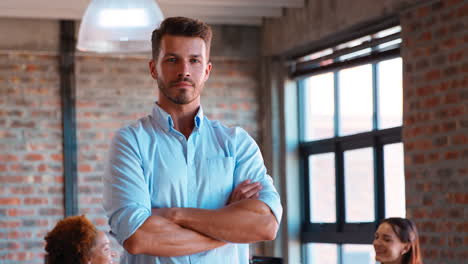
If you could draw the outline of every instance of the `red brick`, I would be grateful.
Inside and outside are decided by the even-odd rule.
[[[0,161],[5,162],[18,161],[18,157],[14,155],[8,154],[0,154]]]
[[[12,217],[17,216],[33,216],[35,213],[33,209],[20,209],[12,208],[7,210],[7,215]]]
[[[436,69],[434,70],[428,71],[425,75],[425,77],[427,81],[431,81],[440,79],[442,74],[441,75],[441,71],[440,69]]]
[[[44,216],[59,216],[63,215],[63,209],[55,208],[40,208],[39,211],[39,215]]]
[[[1,222],[0,220],[0,228],[5,229],[10,228],[8,229],[15,228],[16,228],[21,226],[21,222],[17,220],[13,221],[6,221],[2,220]]]
[[[460,95],[457,93],[450,93],[446,95],[444,99],[444,103],[447,104],[456,104],[460,102]]]
[[[448,6],[455,6],[462,2],[464,0],[445,0],[444,3]]]
[[[38,170],[39,172],[43,172],[47,171],[47,167],[48,168],[47,164],[41,164],[38,166]]]
[[[450,116],[453,117],[463,116],[465,113],[465,107],[462,105],[455,107],[451,109],[450,110]]]
[[[430,8],[429,6],[422,6],[424,7],[420,7],[417,11],[417,17],[421,18],[427,16],[429,14]]]
[[[446,133],[447,132],[454,131],[456,129],[456,125],[457,126],[455,121],[450,121],[452,122],[446,122],[442,124],[441,129],[442,131]]]
[[[88,172],[89,172],[93,171],[92,167],[88,164],[83,164],[79,166],[79,172],[83,173]]]
[[[451,50],[454,49],[457,44],[457,40],[455,38],[451,38],[451,39],[446,40],[441,43],[441,47],[445,49]]]
[[[26,160],[31,161],[42,161],[44,158],[42,154],[27,154],[25,157]]]
[[[22,186],[18,187],[14,186],[16,187],[10,187],[10,192],[13,194],[32,194],[33,192],[33,187],[31,186]]]
[[[0,198],[0,205],[20,205],[21,201],[20,199],[15,197],[10,197],[12,198]]]
[[[453,135],[451,138],[451,140],[455,145],[468,144],[468,135],[464,134],[460,134],[456,135]]]
[[[26,176],[23,176],[13,175],[11,176],[0,176],[0,182],[3,183],[20,183],[31,182],[31,178]]]
[[[57,161],[63,161],[63,155],[61,154],[51,154],[51,156],[52,160]]]
[[[18,121],[14,120],[16,121],[12,121],[10,126],[13,128],[35,128],[36,126],[35,122],[31,121]]]
[[[436,96],[428,98],[423,101],[423,107],[428,108],[432,108],[438,106],[440,103],[440,97]]]
[[[448,151],[450,152],[446,152],[444,155],[445,159],[448,160],[458,159],[459,157],[459,152],[453,151]]]
[[[48,204],[48,199],[46,198],[25,198],[24,200],[24,204],[29,205],[41,205]]]

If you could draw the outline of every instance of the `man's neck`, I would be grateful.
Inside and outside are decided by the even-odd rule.
[[[170,115],[174,123],[174,129],[175,129],[185,135],[186,138],[188,139],[195,125],[194,119],[199,110],[200,104],[200,100],[195,100],[188,104],[176,104],[172,102],[162,101],[157,104]]]

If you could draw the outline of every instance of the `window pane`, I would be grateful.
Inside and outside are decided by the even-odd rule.
[[[325,74],[318,75],[305,79],[305,94],[306,98],[305,103],[305,141],[334,137],[334,94],[333,73],[327,73]]]
[[[338,262],[338,249],[336,244],[311,243],[310,243],[306,245],[307,264],[337,264]]]
[[[372,148],[361,149],[346,151],[344,153],[344,163],[345,184],[346,222],[371,222],[375,220],[374,207],[374,183],[373,150]]]
[[[348,60],[354,58],[365,55],[367,55],[372,51],[371,48],[368,48],[360,50],[344,55],[339,57],[339,60],[342,61]]]
[[[317,223],[332,223],[336,222],[336,209],[335,186],[335,160],[334,153],[313,155],[309,156],[309,170],[310,210],[311,214],[310,221]]]
[[[381,31],[376,34],[375,33],[375,37],[379,38],[383,38],[383,37],[391,35],[396,33],[401,32],[401,26],[396,26],[391,28],[390,28]]]
[[[342,246],[343,260],[343,264],[374,264],[376,263],[375,258],[375,253],[374,249],[372,245],[359,245],[345,244]]]
[[[361,132],[370,131],[372,128],[373,102],[372,91],[372,68],[370,64],[346,69],[339,72],[339,76],[340,126],[340,135],[347,135]]]
[[[403,143],[394,143],[396,144],[384,145],[384,159],[385,182],[385,202],[386,200],[385,209],[386,207],[385,217],[405,217],[406,213],[405,208],[405,190],[404,167],[404,160]]]
[[[402,102],[403,98],[402,91],[402,61],[400,57],[392,60],[383,61],[378,64],[378,75],[379,83],[378,81],[379,93],[379,129],[401,126],[402,124],[403,106]]]

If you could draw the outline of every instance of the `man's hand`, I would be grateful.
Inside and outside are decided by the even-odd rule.
[[[253,183],[252,184],[250,180],[245,180],[237,186],[231,194],[229,200],[228,199],[227,205],[246,199],[255,199],[259,197],[259,192],[262,188],[261,184],[258,182]]]
[[[166,218],[167,219],[172,221],[174,216],[175,210],[175,208],[152,208],[152,215],[155,215]]]

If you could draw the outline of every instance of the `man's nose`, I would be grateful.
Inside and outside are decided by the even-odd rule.
[[[187,62],[184,62],[180,64],[179,70],[178,77],[183,77],[181,78],[188,77],[190,76],[190,71],[189,66]]]

